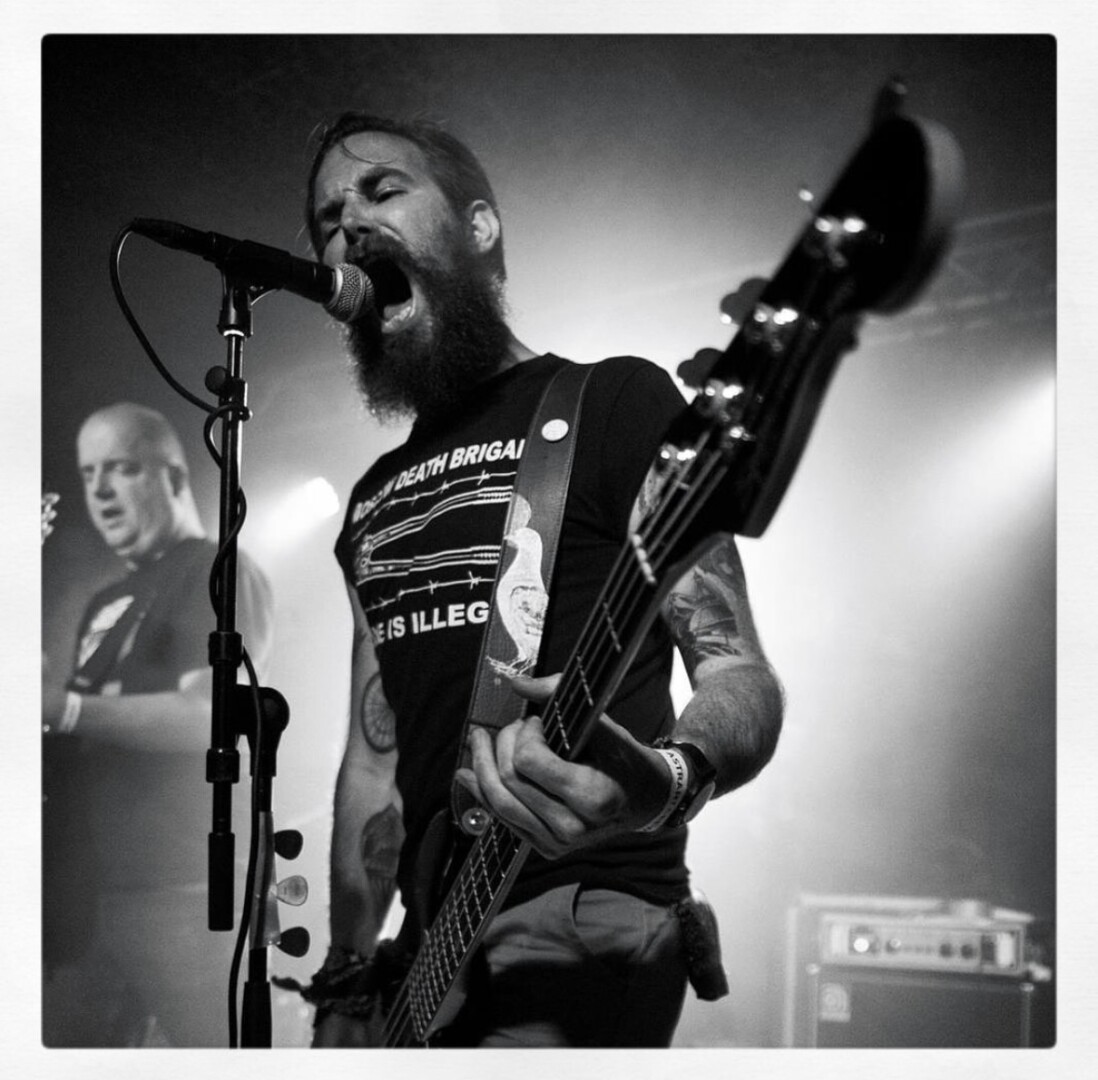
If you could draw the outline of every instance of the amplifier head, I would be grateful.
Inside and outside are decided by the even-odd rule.
[[[790,911],[787,942],[785,1029],[784,1042],[791,1046],[907,1047],[928,1046],[1031,1046],[1031,1015],[1035,988],[1027,948],[1032,916],[971,901],[954,902],[928,898],[809,895]]]

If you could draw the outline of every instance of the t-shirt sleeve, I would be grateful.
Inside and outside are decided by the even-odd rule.
[[[242,553],[238,563],[237,596],[237,627],[242,636],[244,646],[256,669],[260,682],[264,683],[269,670],[274,642],[274,610],[272,590],[267,576],[250,557]]]
[[[596,391],[605,412],[598,435],[601,441],[601,451],[598,456],[601,466],[600,487],[607,512],[617,532],[625,533],[635,499],[671,423],[686,407],[686,401],[667,372],[652,362],[636,358],[613,358],[604,362],[607,375],[605,384]]]
[[[174,668],[177,678],[190,671],[209,668],[209,634],[216,629],[216,615],[210,597],[210,555],[203,550],[201,557],[191,561],[181,587],[173,582],[165,587],[166,601],[158,601],[157,629],[163,628],[166,641],[170,633],[173,657],[167,666]]]

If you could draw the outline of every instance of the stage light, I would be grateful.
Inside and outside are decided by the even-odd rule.
[[[284,552],[321,522],[337,514],[340,509],[339,497],[330,482],[321,477],[316,477],[288,492],[269,506],[256,512],[250,534],[250,540],[257,553],[270,555]]]
[[[1019,388],[979,425],[957,442],[950,455],[947,473],[952,471],[952,479],[943,486],[943,495],[947,496],[952,512],[959,519],[986,520],[989,513],[997,516],[1014,509],[1022,509],[1031,504],[1040,481],[1051,482],[1055,461],[1055,379],[1048,377]]]
[[[909,507],[909,529],[924,538],[922,556],[934,572],[971,590],[974,575],[1001,566],[1018,555],[1020,545],[1032,542],[1053,526],[1056,459],[1055,380],[1047,375],[1016,386],[981,410],[975,422],[957,430],[956,437],[927,454],[924,471],[902,505]]]
[[[318,522],[336,514],[339,509],[339,498],[331,484],[320,476],[309,481],[290,497],[289,504],[285,509],[300,514],[311,522]]]

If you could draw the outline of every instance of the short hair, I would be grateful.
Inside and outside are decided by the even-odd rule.
[[[363,111],[347,111],[319,127],[314,137],[317,143],[308,176],[305,210],[306,226],[314,252],[319,254],[323,246],[315,221],[315,181],[322,163],[330,151],[352,135],[368,132],[378,132],[402,138],[417,146],[426,157],[431,173],[453,210],[459,214],[475,200],[484,200],[501,219],[500,210],[489,180],[478,159],[468,147],[437,123],[426,120],[401,120],[379,116]],[[488,257],[492,272],[502,280],[506,278],[501,227],[499,240]]]
[[[128,427],[147,448],[167,465],[180,467],[187,473],[187,461],[182,442],[176,430],[163,414],[147,406],[127,401],[119,401],[104,407],[89,415],[81,426],[81,431],[93,421]]]

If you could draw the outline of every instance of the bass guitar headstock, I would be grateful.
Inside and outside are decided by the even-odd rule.
[[[699,522],[704,533],[720,530],[757,538],[767,528],[790,482],[839,359],[857,344],[857,331],[866,313],[892,314],[909,305],[931,278],[948,245],[964,185],[962,154],[951,134],[938,124],[905,115],[899,107],[902,96],[894,84],[882,94],[869,131],[770,279],[752,279],[737,295],[741,327],[725,352],[703,351],[690,364],[698,394],[692,407],[672,429],[663,455],[670,470],[682,461],[716,450],[729,458],[730,478],[721,506],[711,508],[721,522]]]

